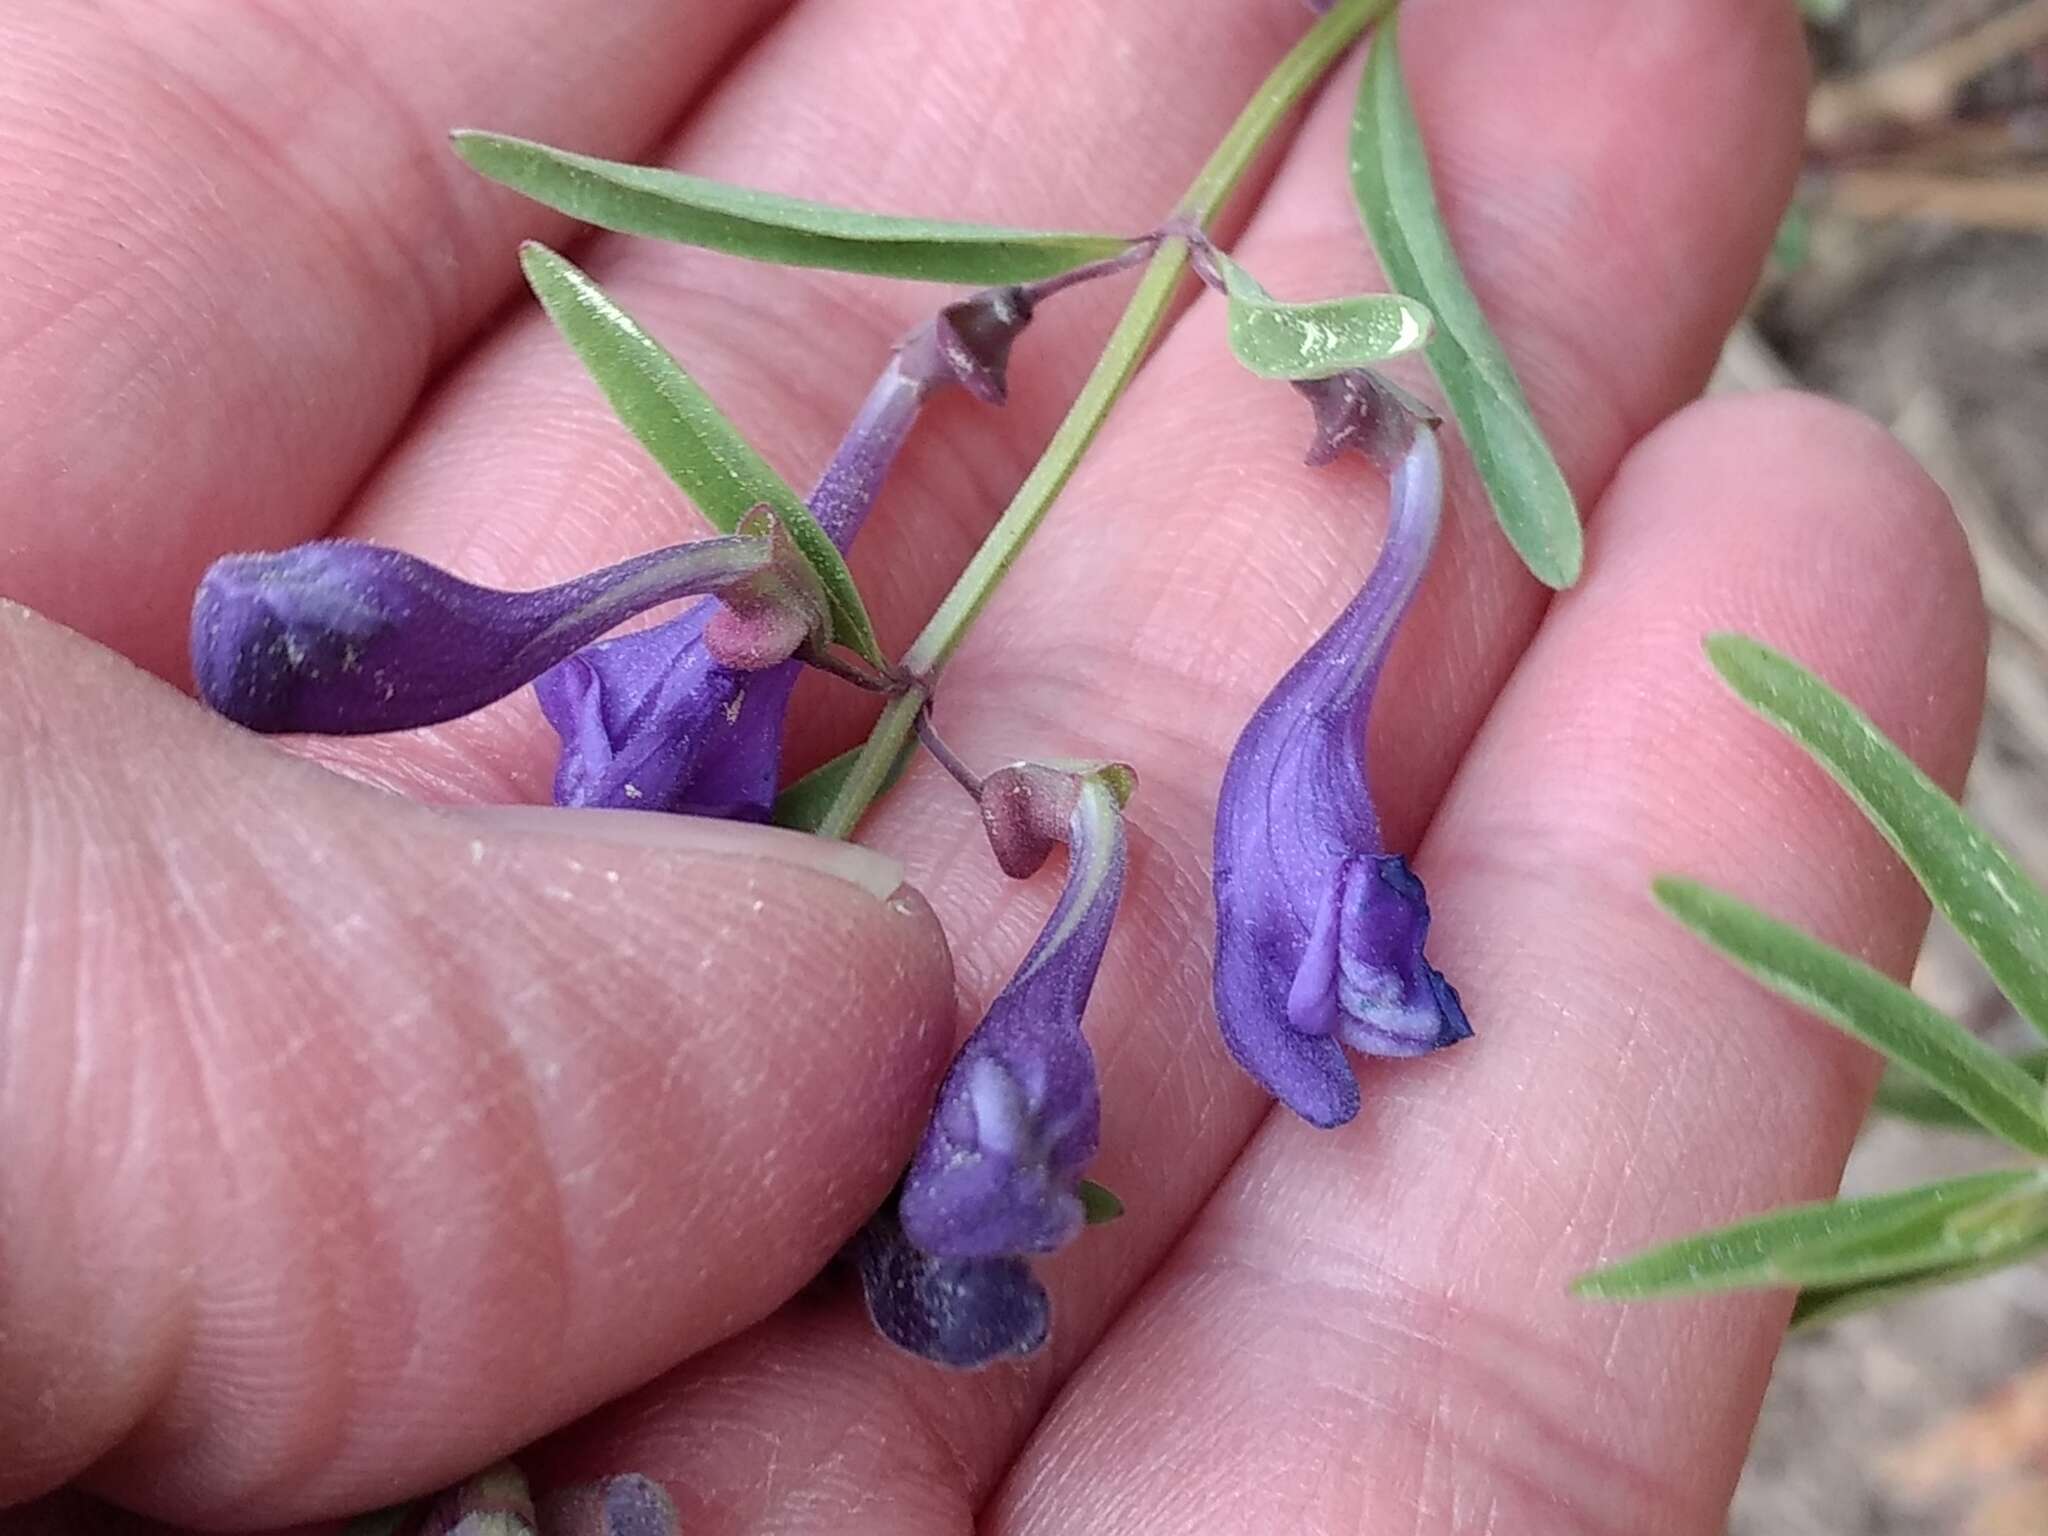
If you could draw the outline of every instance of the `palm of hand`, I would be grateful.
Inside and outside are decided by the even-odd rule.
[[[942,917],[970,1017],[1004,978],[1052,897],[998,875],[957,792],[921,766],[863,834],[888,860],[658,817],[583,821],[405,805],[351,777],[445,806],[545,799],[551,737],[523,698],[433,733],[320,749],[345,777],[235,733],[100,647],[13,608],[0,614],[1,1021],[0,1502],[73,1478],[170,1519],[243,1526],[330,1514],[451,1476],[664,1374],[549,1441],[536,1462],[559,1477],[637,1467],[672,1486],[688,1531],[1158,1530],[1714,1530],[1785,1312],[1771,1299],[1616,1313],[1567,1298],[1569,1276],[1620,1247],[1825,1187],[1853,1130],[1865,1065],[1700,951],[1643,897],[1652,869],[1716,876],[1896,969],[1909,959],[1921,912],[1853,814],[1719,697],[1695,647],[1706,629],[1744,627],[1792,645],[1952,783],[1966,764],[1983,640],[1966,556],[1937,495],[1881,436],[1829,408],[1782,398],[1688,406],[1752,277],[1798,146],[1798,39],[1783,0],[1564,1],[1525,10],[1417,0],[1405,44],[1454,231],[1589,511],[1589,578],[1547,611],[1462,480],[1435,570],[1382,687],[1373,756],[1391,846],[1416,847],[1440,918],[1434,943],[1480,1030],[1472,1047],[1367,1075],[1365,1115],[1333,1136],[1273,1114],[1216,1047],[1207,996],[1207,834],[1221,762],[1249,709],[1364,570],[1379,493],[1359,471],[1301,471],[1299,404],[1229,367],[1206,299],[1181,320],[945,682],[948,734],[981,760],[1033,749],[1133,759],[1144,772],[1126,907],[1090,1015],[1108,1106],[1100,1173],[1131,1213],[1051,1263],[1056,1339],[1029,1367],[953,1377],[887,1351],[844,1293],[799,1291],[902,1167],[956,1023]],[[515,288],[514,238],[564,229],[457,167],[437,131],[465,122],[853,203],[1015,222],[1136,227],[1155,217],[1304,17],[1298,0],[1096,6],[930,0],[506,1],[488,23],[381,1],[257,13],[194,4],[9,15],[7,56],[42,62],[0,108],[9,228],[0,363],[9,596],[178,681],[184,603],[211,554],[338,533],[400,545],[506,586],[548,582],[688,533],[692,521]],[[583,257],[793,475],[817,465],[893,337],[928,310],[930,293],[603,239]],[[933,603],[1058,416],[1109,312],[1091,293],[1033,329],[1000,416],[956,400],[934,409],[853,561],[891,644]],[[1359,288],[1369,274],[1341,172],[1348,74],[1304,123],[1239,246],[1283,294]],[[855,739],[848,698],[818,687],[793,716],[797,767]]]

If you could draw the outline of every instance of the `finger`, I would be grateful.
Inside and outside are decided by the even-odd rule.
[[[908,1152],[952,1032],[952,976],[938,926],[888,858],[852,846],[689,818],[430,811],[330,776],[232,729],[83,641],[9,606],[0,618],[0,972],[7,1002],[0,1025],[0,1505],[84,1471],[95,1488],[166,1517],[229,1526],[339,1512],[447,1481],[764,1315],[815,1271],[884,1194]]]
[[[990,1526],[1004,1532],[1119,1530],[1136,1507],[1160,1533],[1336,1529],[1719,1532],[1790,1301],[1785,1293],[1614,1310],[1568,1296],[1569,1280],[1604,1257],[1832,1188],[1867,1095],[1875,1059],[1749,982],[1648,900],[1651,876],[1677,870],[1741,891],[1780,916],[1904,975],[1926,920],[1912,879],[1817,768],[1728,696],[1698,653],[1702,633],[1737,628],[1787,648],[1847,690],[1952,790],[1964,777],[1981,703],[1984,625],[1969,554],[1941,495],[1883,433],[1833,406],[1781,396],[1698,406],[1635,451],[1604,504],[1584,586],[1553,609],[1433,822],[1420,864],[1441,920],[1431,937],[1480,1031],[1471,1049],[1367,1073],[1367,1115],[1334,1136],[1274,1115],[1192,1229],[1076,1380],[1006,1484]]]
[[[1308,24],[1299,0],[1208,0],[1202,5],[1045,6],[1029,0],[811,0],[755,52],[663,156],[694,172],[856,205],[1010,223],[1141,231],[1165,216],[1259,78]],[[347,530],[510,583],[551,581],[675,539],[700,526],[693,511],[614,419],[566,346],[536,311],[511,327],[449,381],[413,439],[371,486]],[[622,304],[666,342],[773,463],[807,488],[903,331],[945,300],[933,287],[764,268],[642,241],[605,240],[589,251],[589,267]],[[852,561],[888,643],[904,644],[1024,473],[1100,344],[1118,289],[1049,301],[1018,346],[1012,400],[1001,412],[959,398],[935,404]],[[390,782],[437,796],[546,798],[556,743],[528,701],[396,745],[346,749],[348,760]],[[799,699],[791,758],[798,770],[839,748],[867,705],[824,687]]]
[[[780,8],[773,0],[628,0],[595,8],[549,0],[507,0],[482,13],[382,0],[254,5],[205,0],[169,5],[125,1],[105,6],[10,6],[0,18],[0,52],[13,66],[0,110],[0,225],[23,233],[0,253],[0,396],[10,403],[0,442],[4,592],[113,645],[166,676],[184,676],[185,607],[202,564],[226,548],[288,544],[321,530],[409,412],[417,392],[513,285],[515,237],[565,226],[487,188],[447,151],[446,130],[470,120],[628,154],[670,122],[727,51]]]
[[[1129,1215],[1048,1264],[1057,1315],[1051,1354],[1028,1370],[961,1380],[887,1353],[850,1306],[827,1338],[813,1319],[778,1321],[655,1389],[564,1451],[564,1468],[663,1467],[708,1529],[779,1523],[935,1532],[984,1498],[1041,1407],[1196,1210],[1260,1119],[1265,1103],[1220,1051],[1210,1007],[1208,854],[1221,767],[1244,718],[1361,581],[1375,535],[1360,528],[1376,492],[1355,468],[1313,473],[1294,462],[1308,422],[1290,392],[1245,378],[1226,359],[1220,317],[1197,306],[1174,333],[941,684],[948,736],[980,764],[1019,754],[1127,758],[1140,767],[1131,885],[1088,1020],[1104,1079],[1104,1151],[1094,1174],[1127,1200]],[[1707,278],[1663,290],[1618,272],[1602,323],[1531,376],[1538,409],[1589,506],[1615,466],[1616,388],[1644,415],[1675,409],[1708,364],[1745,286],[1713,275],[1759,259],[1777,212],[1757,179],[1789,175],[1796,149],[1801,64],[1793,22],[1777,4],[1673,4],[1648,6],[1550,5],[1532,36],[1491,9],[1437,5],[1412,16],[1418,90],[1454,224],[1476,246],[1488,304],[1504,285],[1524,296],[1504,326],[1511,353],[1571,332],[1569,294],[1541,309],[1551,265],[1585,258],[1604,236],[1577,209],[1669,197],[1678,213],[1644,234],[1643,273],[1677,269],[1682,250],[1701,252]],[[1466,479],[1434,572],[1383,681],[1374,732],[1374,779],[1392,847],[1410,847],[1543,606]],[[933,773],[910,778],[872,824],[872,837],[904,858],[947,921],[970,996],[990,997],[1049,901],[996,879],[958,798]],[[1343,291],[1364,277],[1341,172],[1352,76],[1317,109],[1242,244],[1254,272],[1294,259],[1300,293]],[[1464,203],[1465,136],[1496,102],[1521,125],[1519,137],[1488,134],[1490,176],[1556,181],[1578,190],[1549,225],[1506,226],[1506,247],[1532,263],[1515,267]],[[1453,40],[1484,55],[1501,89],[1446,102],[1427,73]],[[750,1433],[779,1424],[779,1482],[736,1477]],[[1670,106],[1647,124],[1629,104],[1646,99]],[[857,1492],[901,1488],[897,1503]]]

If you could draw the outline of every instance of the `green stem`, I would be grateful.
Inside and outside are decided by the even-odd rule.
[[[1047,513],[1133,376],[1162,326],[1188,265],[1188,246],[1182,239],[1167,239],[1154,256],[1100,358],[1041,458],[953,587],[904,656],[901,667],[920,682],[886,706],[819,829],[825,837],[848,837],[880,790],[930,696],[931,683]],[[1266,143],[1304,96],[1394,0],[1340,0],[1274,68],[1198,174],[1181,201],[1179,216],[1205,228],[1216,216]]]

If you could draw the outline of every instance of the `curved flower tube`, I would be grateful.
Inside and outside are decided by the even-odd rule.
[[[1070,862],[1060,900],[1028,956],[960,1050],[941,1086],[931,1120],[895,1201],[871,1222],[852,1248],[870,1313],[879,1331],[901,1347],[942,1364],[967,1369],[1040,1348],[1050,1331],[1050,1304],[1027,1259],[1068,1242],[1087,1221],[1078,1186],[1100,1143],[1100,1101],[1095,1062],[1080,1025],[1120,899],[1128,861],[1120,805],[1132,781],[1118,764],[1085,775],[1032,769],[1023,793],[1065,801]]]
[[[1368,787],[1364,730],[1385,654],[1426,568],[1439,524],[1443,493],[1442,458],[1434,431],[1409,419],[1391,478],[1391,518],[1384,548],[1363,589],[1254,713],[1235,747],[1222,786],[1213,854],[1218,933],[1213,989],[1222,1033],[1233,1056],[1262,1086],[1312,1124],[1329,1128],[1354,1118],[1360,1106],[1359,1086],[1345,1047],[1371,1055],[1412,1057],[1462,1040],[1472,1033],[1455,990],[1422,956],[1430,916],[1422,886],[1401,858],[1386,853]],[[1380,420],[1345,424],[1318,399],[1318,442],[1385,452],[1397,441]],[[1354,413],[1402,410],[1368,375],[1346,381]]]
[[[1076,1185],[1099,1145],[1100,1107],[1095,1062],[1080,1025],[1121,896],[1128,858],[1117,793],[1093,777],[1076,779],[1068,827],[1069,867],[1060,900],[1032,950],[959,1051],[939,1091],[934,1113],[906,1179],[899,1211],[903,1229],[913,1245],[940,1258],[968,1259],[1050,1252],[1074,1237],[1085,1220]]]
[[[717,592],[765,573],[777,555],[772,537],[740,534],[655,551],[556,586],[518,593],[478,586],[403,551],[347,540],[316,541],[274,553],[225,555],[207,570],[196,592],[191,622],[191,655],[199,694],[214,710],[256,731],[366,734],[410,729],[459,717],[506,696],[636,614],[682,597]]]

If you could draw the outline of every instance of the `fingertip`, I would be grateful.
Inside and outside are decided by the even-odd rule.
[[[764,1314],[804,1283],[884,1197],[908,1155],[954,1036],[953,972],[941,926],[893,859],[794,833],[638,813],[458,812],[429,808],[322,773],[214,720],[156,680],[56,627],[0,610],[0,703],[25,751],[1,755],[0,942],[0,1100],[0,1209],[23,1240],[0,1282],[0,1426],[0,1498],[23,1498],[89,1467],[92,1485],[154,1512],[200,1522],[303,1518],[433,1485],[619,1393]]]

